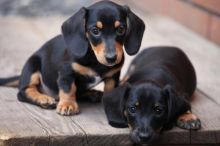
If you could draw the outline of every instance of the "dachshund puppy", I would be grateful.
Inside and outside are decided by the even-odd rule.
[[[78,113],[79,109],[76,98],[82,98],[85,96],[95,97],[101,95],[96,92],[92,92],[91,88],[98,84],[99,82],[104,81],[105,84],[104,91],[109,91],[118,86],[120,71],[124,62],[123,45],[126,51],[129,55],[133,55],[137,53],[140,47],[145,27],[145,23],[126,6],[121,6],[109,1],[102,1],[97,3],[96,3],[87,8],[82,8],[76,13],[62,24],[62,34],[55,37],[47,42],[37,51],[30,57],[24,66],[19,82],[19,88],[18,99],[21,101],[29,102],[40,106],[44,108],[54,108],[56,105],[56,100],[59,100],[57,107],[57,112],[62,115],[70,115]],[[14,77],[5,80],[1,80],[3,85],[9,85],[15,82],[18,78]]]
[[[185,129],[199,129],[201,126],[200,120],[191,112],[191,108],[189,100],[196,88],[196,78],[195,71],[191,63],[185,54],[180,49],[173,47],[152,47],[142,51],[132,62],[125,77],[122,82],[122,85],[104,94],[103,99],[105,111],[110,125],[114,127],[121,127],[121,128],[129,126],[131,129],[131,137],[134,142],[137,143],[145,144],[153,142],[162,130],[172,127],[175,122],[178,127]]]

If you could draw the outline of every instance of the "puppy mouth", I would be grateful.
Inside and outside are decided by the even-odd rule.
[[[107,61],[107,59],[105,59],[102,61],[99,62],[107,66],[111,67],[116,65],[120,63],[121,61],[121,60],[117,58],[113,61]]]
[[[105,65],[111,67],[117,64],[115,63],[105,63]]]
[[[158,135],[155,133],[152,135],[150,139],[146,140],[141,140],[138,135],[139,132],[137,130],[133,130],[132,132],[131,130],[130,136],[132,141],[136,144],[146,146],[152,144],[154,144],[158,138],[159,135]]]

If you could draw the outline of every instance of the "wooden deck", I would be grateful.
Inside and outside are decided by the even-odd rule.
[[[0,87],[0,145],[9,146],[13,145],[20,146],[28,146],[33,145],[44,146],[68,146],[72,145],[76,146],[83,145],[87,146],[116,145],[133,145],[129,138],[129,129],[119,129],[113,128],[107,124],[107,121],[101,104],[94,104],[84,103],[80,105],[81,109],[81,114],[69,117],[60,116],[53,110],[44,110],[38,107],[23,103],[17,101],[16,97],[17,89]],[[158,144],[167,145],[171,144],[178,145],[220,145],[220,98],[218,97],[220,94],[220,49],[219,47],[196,34],[174,21],[164,17],[151,15],[145,15],[141,12],[138,13],[145,21],[146,25],[146,29],[142,45],[142,47],[161,45],[172,45],[180,47],[185,51],[193,63],[196,69],[198,80],[198,89],[195,94],[192,103],[193,112],[197,114],[201,119],[203,128],[199,131],[188,131],[176,128],[166,132],[162,135]],[[1,68],[0,76],[4,77],[12,75],[19,74],[26,59],[46,41],[60,32],[60,27],[62,23],[67,17],[57,17],[41,18],[5,17],[0,17],[0,70]],[[131,60],[131,57],[126,56],[126,62],[122,72],[125,73],[127,66]],[[102,84],[100,86],[96,88],[102,88]]]

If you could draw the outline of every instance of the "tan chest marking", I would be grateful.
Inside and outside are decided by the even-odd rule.
[[[103,77],[107,78],[111,77],[115,74],[119,72],[121,70],[122,66],[115,68],[112,69],[108,72],[103,75]]]
[[[105,83],[104,86],[104,92],[108,92],[114,89],[115,87],[115,81],[114,80],[110,78],[111,79],[107,79],[103,82]]]
[[[77,63],[72,63],[72,69],[78,73],[83,75],[92,76],[97,76],[97,73],[95,71],[88,67],[81,65]]]

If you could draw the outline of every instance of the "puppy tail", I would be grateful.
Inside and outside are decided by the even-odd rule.
[[[19,83],[19,80],[20,76],[15,76],[11,77],[5,78],[0,78],[0,86],[15,87],[15,88],[18,87]]]

